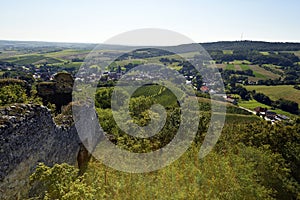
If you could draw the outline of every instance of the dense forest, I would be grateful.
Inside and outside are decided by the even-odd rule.
[[[246,51],[250,51],[254,50],[259,51],[296,51],[300,50],[300,44],[298,43],[278,42],[274,42],[254,41],[249,41],[245,40],[247,41],[224,41],[208,43],[199,43],[207,50],[227,50],[240,51],[238,50]]]

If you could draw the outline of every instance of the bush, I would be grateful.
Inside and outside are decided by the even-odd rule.
[[[8,104],[17,103],[23,103],[27,101],[28,99],[26,92],[26,91],[22,86],[15,84],[11,85],[9,85],[1,87],[0,90],[0,106],[3,106]]]

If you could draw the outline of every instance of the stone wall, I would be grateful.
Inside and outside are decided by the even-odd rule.
[[[65,105],[68,105],[72,100],[72,95],[74,80],[71,74],[63,72],[62,72],[55,74],[53,81],[47,82],[42,82],[37,84],[37,88],[38,94],[43,100],[44,105],[46,105],[49,103],[55,104],[56,106],[57,111],[61,112],[61,107]]]
[[[25,195],[28,188],[29,176],[34,172],[35,168],[39,162],[43,162],[50,167],[56,163],[68,163],[74,165],[76,164],[76,160],[80,147],[80,141],[75,126],[65,127],[67,126],[57,126],[54,122],[48,109],[44,106],[27,104],[17,104],[12,106],[0,109],[0,199],[17,199]]]

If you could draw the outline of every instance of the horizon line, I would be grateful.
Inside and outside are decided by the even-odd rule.
[[[55,41],[37,40],[26,40],[4,39],[0,39],[0,41],[19,42],[27,42],[48,43],[55,43],[74,44],[84,44],[97,45],[101,45],[120,46],[143,46],[141,45],[129,45],[117,44],[113,44],[97,42],[80,42],[62,41]],[[209,43],[228,42],[257,42],[276,43],[289,43],[300,44],[300,41],[276,41],[258,40],[252,40],[247,39],[243,40],[222,40],[210,41],[202,42],[188,43],[184,43],[176,45],[172,45],[174,46],[185,45],[190,44],[194,44],[196,43],[201,44]],[[146,46],[150,46],[152,45],[143,45]],[[154,45],[152,46],[157,46],[158,45]]]

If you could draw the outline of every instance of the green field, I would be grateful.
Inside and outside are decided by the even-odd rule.
[[[223,50],[223,54],[225,54],[232,55],[233,53],[233,51],[231,50]]]
[[[237,65],[244,64],[249,64],[250,66],[251,62],[247,60],[236,60],[230,63]]]
[[[226,67],[227,70],[235,70],[235,66],[232,64],[227,64]]]
[[[252,90],[256,90],[256,92],[260,92],[263,93],[268,96],[273,100],[277,100],[281,98],[297,102],[299,105],[300,103],[300,90],[294,89],[292,85],[279,85],[277,86],[246,86],[246,89],[250,91]]]
[[[251,77],[249,77],[249,80],[260,79],[266,79],[266,76],[258,72],[259,71],[261,71],[261,69],[257,68],[253,69],[253,67],[254,67],[253,65],[249,66],[250,65],[241,64],[240,67],[241,67],[243,71],[251,69],[252,70],[253,70],[253,74],[255,75],[255,78]]]
[[[15,64],[21,65],[38,64],[49,63],[47,64],[59,63],[63,62],[62,60],[50,57],[47,57],[43,55],[27,55],[25,56],[15,56],[8,58],[0,60],[2,61],[9,62]]]
[[[255,77],[250,76],[248,77],[250,81],[254,81],[270,79],[276,79],[280,77],[280,75],[276,74],[261,67],[257,65],[244,64],[247,62],[243,61],[234,61],[236,62],[232,62],[229,64],[219,64],[215,65],[219,68],[220,68],[228,70],[234,70],[238,71],[252,70]]]
[[[248,65],[242,64],[239,66],[243,69],[241,70],[247,70],[251,69],[252,70],[255,77],[249,77],[249,80],[253,81],[269,79],[275,79],[280,77],[279,75],[265,69],[257,65]]]
[[[73,62],[63,65],[63,67],[68,68],[77,68],[77,69],[81,67],[79,66],[81,66],[83,62]]]
[[[267,52],[259,52],[263,55],[269,55],[271,53]]]
[[[59,51],[47,53],[43,54],[44,56],[56,58],[60,58],[77,57],[82,57],[80,58],[84,57],[90,53],[90,50],[85,50],[71,49],[67,49],[65,50]]]
[[[241,64],[240,67],[241,67],[243,71],[248,70],[251,68],[247,65],[243,64]]]
[[[299,57],[300,57],[300,51],[297,51],[293,53]]]

